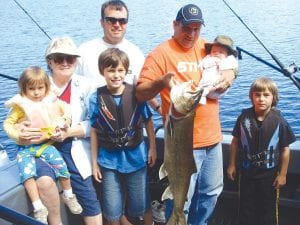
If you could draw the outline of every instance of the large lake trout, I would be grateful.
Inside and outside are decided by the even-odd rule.
[[[169,115],[166,120],[164,136],[164,162],[163,166],[168,176],[169,184],[169,190],[171,191],[174,201],[174,205],[172,213],[167,225],[187,225],[183,209],[190,182],[191,175],[196,172],[196,168],[193,156],[193,131],[195,108],[201,96],[202,90],[198,89],[196,90],[192,90],[192,82],[186,82],[175,86],[171,90],[170,97],[171,95],[171,106],[183,116],[178,117],[174,117],[170,111]]]

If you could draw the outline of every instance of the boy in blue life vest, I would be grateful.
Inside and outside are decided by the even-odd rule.
[[[254,81],[250,89],[249,94],[253,107],[243,110],[241,114],[238,118],[232,133],[233,137],[231,144],[230,155],[230,162],[227,171],[229,179],[234,180],[236,175],[236,162],[239,161],[240,173],[240,184],[239,225],[278,225],[278,208],[279,188],[286,184],[286,178],[290,154],[289,145],[296,140],[295,136],[289,125],[278,110],[274,107],[278,104],[278,90],[274,81],[266,77],[261,77]]]
[[[152,225],[152,216],[149,193],[147,182],[147,165],[152,166],[155,164],[156,158],[155,138],[151,112],[146,102],[144,103],[138,103],[135,97],[135,91],[134,86],[124,83],[124,79],[129,67],[129,60],[127,54],[116,48],[110,48],[101,53],[98,60],[99,71],[104,77],[106,81],[106,86],[100,87],[90,98],[91,143],[92,151],[92,162],[93,176],[97,182],[102,182],[102,200],[103,214],[106,220],[112,225],[118,225],[124,212],[123,205],[124,200],[126,200],[127,211],[129,216],[136,217],[143,217],[146,225]],[[144,123],[149,140],[149,151],[144,141],[143,129]],[[124,199],[124,189],[127,195]]]

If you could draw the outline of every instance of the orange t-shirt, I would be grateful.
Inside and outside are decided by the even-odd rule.
[[[201,64],[201,60],[206,56],[204,45],[205,41],[199,38],[193,48],[186,50],[182,49],[180,45],[173,39],[171,39],[161,44],[148,55],[139,77],[138,84],[144,82],[157,80],[159,77],[171,72],[175,72],[175,80],[183,82],[193,80],[196,85],[198,85],[202,75]],[[197,148],[209,146],[220,142],[222,139],[221,129],[219,117],[219,104],[217,99],[208,99],[206,105],[198,105],[196,112],[194,124],[193,143],[194,149]],[[170,91],[167,87],[161,90],[160,94],[162,102],[162,111],[164,122],[169,111],[170,103]]]

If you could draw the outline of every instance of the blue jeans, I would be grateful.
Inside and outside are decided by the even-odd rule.
[[[115,221],[119,220],[124,213],[123,211],[124,195],[124,190],[127,195],[127,210],[129,215],[133,217],[137,217],[142,216],[150,209],[150,204],[148,188],[147,183],[147,167],[144,167],[134,172],[130,173],[121,173],[116,170],[109,169],[101,166],[102,178],[102,192],[103,214],[105,218],[109,221]]]
[[[184,209],[187,219],[189,225],[207,225],[208,220],[212,213],[216,204],[218,196],[221,194],[223,187],[223,167],[222,150],[222,146],[220,142],[219,144],[211,146],[205,148],[197,149],[193,151],[195,161],[197,168],[197,173],[194,173],[191,177],[190,184]],[[172,201],[166,200],[166,216],[168,220],[171,212],[170,207],[172,207]]]

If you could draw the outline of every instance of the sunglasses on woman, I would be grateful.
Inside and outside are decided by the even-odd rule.
[[[49,58],[52,59],[53,59],[56,64],[61,64],[65,61],[69,64],[74,64],[76,60],[77,56],[70,55],[66,55],[63,54],[59,55],[54,55]]]

